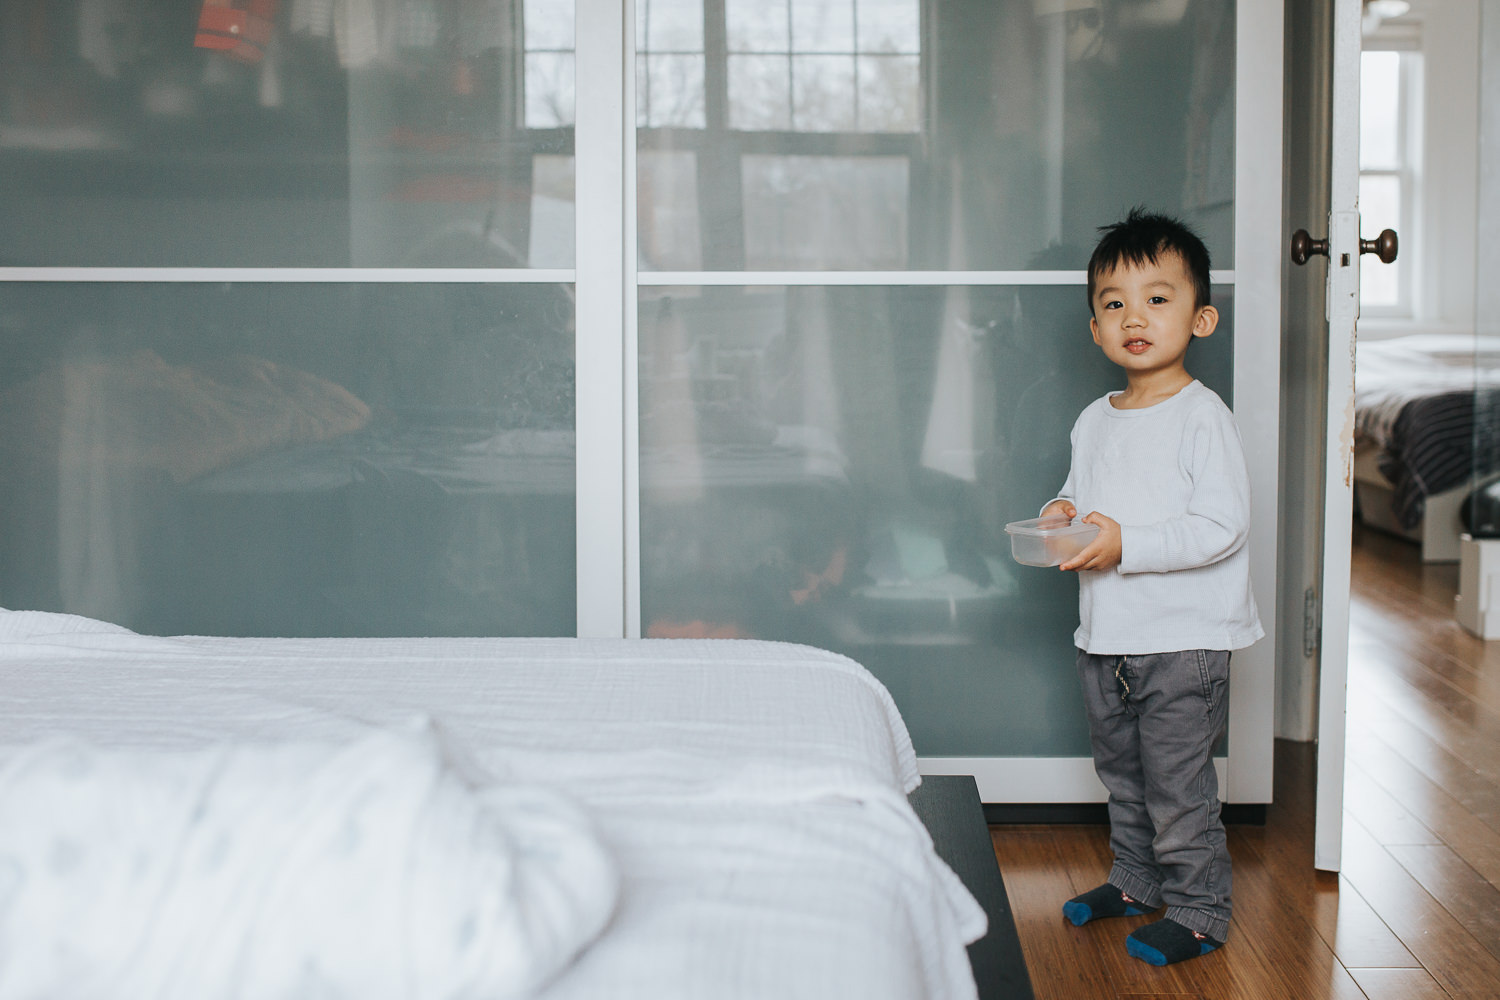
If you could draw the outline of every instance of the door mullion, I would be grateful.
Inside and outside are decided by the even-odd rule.
[[[626,215],[634,200],[627,198],[627,162],[623,129],[634,120],[628,112],[627,95],[634,92],[633,65],[626,58],[634,5],[613,0],[576,0],[575,252],[576,296],[575,370],[577,624],[579,637],[621,637],[626,635],[626,472],[625,468],[627,240]]]

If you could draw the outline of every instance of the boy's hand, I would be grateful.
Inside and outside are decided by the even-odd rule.
[[[1059,499],[1051,502],[1041,511],[1041,517],[1064,516],[1071,520],[1077,516],[1077,509],[1069,500]]]
[[[1095,539],[1072,559],[1059,565],[1059,569],[1066,571],[1104,571],[1114,569],[1121,561],[1121,539],[1120,524],[1095,510],[1083,518],[1083,522],[1098,525],[1100,530]]]

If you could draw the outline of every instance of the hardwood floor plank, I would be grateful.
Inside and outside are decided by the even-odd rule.
[[[1234,916],[1231,943],[1239,952],[1223,956],[1241,990],[1236,996],[1315,997],[1364,1000],[1362,992],[1335,955],[1329,937],[1337,938],[1337,913],[1333,933],[1326,935],[1317,925],[1317,897],[1338,893],[1338,877],[1312,871],[1311,853],[1298,853],[1294,868],[1288,865],[1288,856],[1278,851],[1276,831],[1256,837],[1245,828],[1230,828],[1230,849],[1234,864]]]
[[[1405,637],[1351,646],[1351,659],[1359,661],[1361,667],[1380,667],[1380,675],[1401,680],[1429,695],[1431,705],[1468,722],[1481,731],[1493,734],[1500,726],[1500,685],[1490,673],[1455,666],[1451,658],[1434,651],[1430,640],[1411,638],[1409,631]]]
[[[1428,827],[1445,843],[1456,851],[1489,881],[1500,885],[1500,834],[1396,751],[1366,730],[1351,724],[1349,745],[1351,757],[1392,795],[1423,816]]]
[[[1454,750],[1453,745],[1465,748],[1469,736],[1455,732],[1457,725],[1435,735],[1431,728],[1413,723],[1413,716],[1422,710],[1401,705],[1400,699],[1383,696],[1361,678],[1351,676],[1349,691],[1350,718],[1395,751],[1438,786],[1491,826],[1500,831],[1500,783]],[[1486,750],[1466,747],[1470,756],[1485,754]]]
[[[1366,899],[1407,948],[1440,985],[1454,996],[1500,998],[1500,962],[1472,934],[1424,889],[1411,874],[1352,817],[1345,820],[1343,851],[1344,878]]]
[[[1446,910],[1466,928],[1468,932],[1496,958],[1500,960],[1500,891],[1445,845],[1398,845],[1385,848],[1427,891]]]
[[[1075,886],[1070,873],[1071,863],[1059,850],[1059,839],[1067,850],[1076,850],[1078,838],[1057,834],[1067,828],[1047,826],[996,826],[991,831],[1037,1000],[1116,996],[1105,955],[1095,946],[1083,946],[1071,932],[1085,930],[1071,927],[1061,914],[1061,903],[1092,886]]]
[[[1368,693],[1379,699],[1432,739],[1479,770],[1495,770],[1496,748],[1500,746],[1500,715],[1493,714],[1444,685],[1430,681],[1403,656],[1391,656],[1382,664],[1373,663],[1368,656],[1351,654],[1349,669],[1350,693]]]
[[[1345,810],[1360,821],[1382,845],[1407,844],[1440,844],[1442,840],[1435,834],[1361,765],[1364,755],[1356,751],[1348,754],[1345,769]],[[1351,746],[1368,744],[1363,731],[1350,732],[1348,742]],[[1349,729],[1356,730],[1356,725],[1351,721]]]
[[[1231,851],[1237,862],[1241,854],[1240,841],[1248,842],[1275,864],[1269,874],[1288,904],[1308,920],[1337,959],[1346,966],[1353,964],[1371,967],[1419,967],[1419,963],[1354,888],[1337,875],[1313,871],[1314,808],[1313,801],[1317,747],[1311,743],[1276,742],[1274,783],[1276,799],[1265,827],[1230,827]]]
[[[1342,875],[1337,875],[1335,890],[1318,892],[1314,901],[1315,913],[1314,922],[1336,958],[1349,970],[1355,967],[1399,969],[1421,968],[1420,964],[1363,897]],[[1316,880],[1326,882],[1331,876],[1327,873],[1319,873]]]
[[[1500,713],[1500,651],[1490,652],[1486,646],[1454,626],[1433,627],[1429,621],[1413,614],[1409,606],[1399,605],[1390,595],[1381,595],[1380,621],[1365,624],[1372,633],[1379,628],[1382,638],[1456,693],[1472,699],[1492,713]]]
[[[1356,591],[1378,588],[1389,589],[1398,588],[1406,592],[1413,603],[1423,606],[1434,618],[1452,615],[1453,598],[1457,591],[1458,565],[1449,563],[1425,563],[1421,561],[1419,548],[1413,543],[1370,530],[1356,524],[1354,528],[1354,544],[1351,555],[1352,583]]]
[[[1442,988],[1426,971],[1421,969],[1351,968],[1350,973],[1369,1000],[1448,1000],[1452,995]]]

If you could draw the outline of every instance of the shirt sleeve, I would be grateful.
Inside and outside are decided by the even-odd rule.
[[[1076,499],[1074,481],[1073,466],[1070,459],[1069,473],[1059,493],[1042,505],[1038,512],[1044,511],[1046,507],[1058,500],[1066,500],[1076,505]],[[1070,433],[1070,455],[1076,454],[1076,450],[1078,430],[1078,421],[1076,421]],[[1079,421],[1083,420],[1081,415]]]
[[[1170,572],[1212,565],[1239,550],[1248,539],[1250,489],[1240,436],[1227,409],[1202,411],[1193,417],[1183,437],[1179,461],[1192,486],[1185,512],[1153,524],[1121,526],[1122,559],[1118,570],[1122,573]]]

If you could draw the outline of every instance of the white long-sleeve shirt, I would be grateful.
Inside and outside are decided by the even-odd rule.
[[[1106,396],[1087,406],[1073,425],[1071,470],[1059,498],[1070,500],[1082,516],[1096,510],[1121,524],[1122,562],[1112,571],[1080,571],[1080,624],[1075,634],[1076,645],[1090,653],[1126,655],[1196,649],[1234,650],[1247,647],[1264,635],[1251,590],[1248,548],[1250,486],[1241,441],[1230,411],[1214,392],[1195,380],[1169,399],[1142,409],[1115,409]]]

